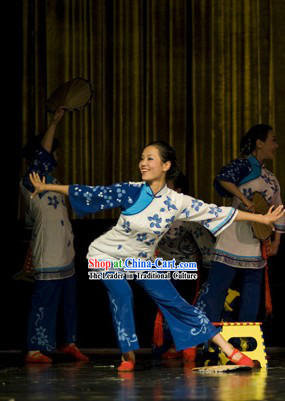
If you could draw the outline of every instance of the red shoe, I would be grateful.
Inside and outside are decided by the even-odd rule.
[[[44,355],[40,352],[39,351],[31,355],[27,355],[25,359],[25,362],[28,363],[52,363],[52,359]]]
[[[254,367],[254,363],[253,360],[248,357],[236,349],[234,347],[234,349],[231,355],[227,357],[230,358],[228,359],[236,365],[243,366],[245,366]],[[239,353],[243,356],[238,360],[234,360],[232,359],[235,354],[236,354]]]
[[[183,360],[186,362],[191,362],[195,361],[196,357],[197,350],[196,347],[192,347],[183,350]]]
[[[118,368],[118,371],[121,372],[130,372],[134,370],[135,364],[133,361],[123,361]]]
[[[162,354],[162,359],[178,359],[182,357],[182,353],[181,351],[177,352],[174,348],[170,348],[169,350]]]
[[[65,347],[60,349],[60,351],[71,356],[76,360],[80,361],[84,361],[88,362],[89,360],[89,359],[86,355],[82,354],[75,344],[73,345],[69,345]]]

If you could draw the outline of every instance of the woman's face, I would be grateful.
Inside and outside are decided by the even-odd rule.
[[[277,138],[273,131],[269,131],[268,134],[267,138],[264,142],[260,140],[258,140],[256,145],[260,152],[261,151],[262,153],[262,158],[265,159],[273,159],[276,151],[278,147]]]
[[[159,180],[165,177],[167,171],[170,167],[171,163],[169,162],[163,163],[160,157],[159,151],[157,147],[153,146],[147,146],[143,151],[139,165],[140,170],[142,175],[142,180],[147,181]]]

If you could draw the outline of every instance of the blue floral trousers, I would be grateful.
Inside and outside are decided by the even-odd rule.
[[[136,280],[136,283],[142,287],[156,303],[162,312],[166,320],[174,341],[177,351],[203,343],[215,336],[220,330],[214,327],[210,322],[206,316],[195,307],[187,303],[180,295],[172,284],[167,280]],[[108,291],[113,322],[119,347],[122,353],[138,349],[139,344],[135,328],[132,291],[126,279],[118,280],[107,279],[102,280]]]
[[[53,351],[56,347],[56,323],[59,306],[62,306],[64,325],[64,339],[66,344],[75,342],[76,338],[76,278],[74,274],[72,277],[56,280],[36,280],[33,294],[31,300],[31,307],[28,322],[27,345],[27,350]]]
[[[261,293],[262,281],[264,273],[264,269],[243,268],[237,268],[218,262],[212,262],[212,266],[207,280],[203,285],[198,299],[196,305],[212,322],[221,322],[226,295],[237,273],[242,274],[241,293],[241,299],[238,320],[242,322],[254,322],[256,321],[259,309]]]

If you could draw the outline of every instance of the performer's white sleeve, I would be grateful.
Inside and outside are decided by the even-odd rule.
[[[195,221],[201,224],[210,231],[213,235],[217,236],[231,224],[234,220],[237,214],[237,210],[231,207],[218,206],[214,204],[208,204],[200,200],[187,195],[183,195],[182,208],[181,206],[180,214],[177,219],[184,221]]]

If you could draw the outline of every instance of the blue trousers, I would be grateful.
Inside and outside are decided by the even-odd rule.
[[[153,349],[154,355],[159,356],[165,352],[171,347],[173,347],[173,343],[174,343],[172,336],[167,323],[164,318],[163,325],[163,345],[158,347],[153,345]],[[171,279],[170,281],[175,288],[181,295],[183,292],[182,293],[183,289],[185,294],[186,285],[185,287],[185,282],[178,280]],[[194,296],[193,289],[189,291],[189,284],[186,280],[187,288],[187,293],[185,296],[186,299],[194,299]],[[196,287],[196,282],[195,285]]]
[[[53,351],[56,347],[56,323],[59,306],[62,306],[64,323],[64,336],[66,344],[75,342],[76,338],[76,278],[74,274],[72,277],[58,280],[36,280],[35,285],[31,300],[31,307],[28,320],[27,347],[30,350]]]
[[[228,291],[234,278],[239,271],[242,275],[242,283],[240,300],[239,321],[244,322],[252,322],[256,321],[259,308],[261,289],[263,274],[263,269],[256,269],[236,268],[217,262],[213,262],[210,271],[209,276],[203,287],[200,295],[196,304],[199,309],[206,314],[210,321],[215,322],[221,321],[225,300]]]
[[[195,307],[187,303],[168,280],[136,280],[137,283],[144,288],[144,289],[156,303],[162,312],[166,320],[175,344],[177,351],[203,343],[216,335],[220,330],[214,327],[203,313],[202,313]],[[132,291],[126,279],[120,280],[104,279],[103,282],[107,289],[110,301],[110,306],[115,330],[119,347],[122,352],[126,352],[140,348],[135,328]]]

